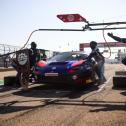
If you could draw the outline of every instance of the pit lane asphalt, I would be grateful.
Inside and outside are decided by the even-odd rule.
[[[99,126],[104,125],[108,126],[109,125],[121,125],[125,124],[125,119],[126,115],[125,111],[126,105],[126,101],[124,96],[120,95],[121,93],[125,95],[125,94],[124,90],[113,90],[112,87],[112,81],[111,76],[114,74],[114,69],[111,67],[107,67],[106,72],[106,76],[108,79],[108,83],[102,85],[98,87],[99,86],[92,86],[87,88],[87,89],[75,91],[74,89],[68,88],[70,89],[65,89],[58,87],[47,87],[39,86],[35,88],[35,87],[30,90],[30,92],[23,93],[23,94],[19,91],[11,93],[11,96],[3,97],[0,101],[2,104],[2,108],[0,114],[0,125],[3,126],[9,125],[10,126],[19,126],[19,125],[23,126],[27,124],[29,126],[38,125],[45,125],[43,126],[50,125],[48,126],[71,125],[81,126],[88,125],[93,126],[97,125]],[[115,70],[119,70],[118,66],[114,67],[113,67]],[[29,122],[32,120],[32,123]],[[108,72],[111,71],[110,73]],[[47,103],[46,105],[44,104]]]
[[[21,89],[14,89],[5,93],[1,95],[0,96],[0,103],[1,113],[6,115],[6,113],[10,113],[14,111],[14,112],[19,111],[19,107],[16,106],[23,104],[26,105],[30,103],[35,104],[28,109],[20,112],[18,112],[15,114],[12,113],[12,116],[5,116],[8,118],[2,118],[2,120],[7,121],[8,119],[17,117],[19,114],[19,116],[28,112],[33,111],[37,108],[40,107],[44,107],[51,104],[55,104],[59,102],[60,101],[62,101],[67,98],[71,98],[73,99],[77,98],[83,94],[86,94],[94,90],[97,90],[90,95],[95,95],[101,91],[102,91],[103,87],[101,86],[99,86],[99,88],[93,85],[89,87],[87,86],[85,89],[85,90],[81,88],[77,89],[69,87],[64,87],[59,86],[57,87],[43,86],[39,84],[37,85],[32,85],[30,86],[30,90],[27,92],[22,92]],[[39,98],[40,96],[44,96],[44,98]],[[84,101],[84,99],[82,99],[82,104]],[[105,83],[104,86],[105,88],[105,85],[108,83]],[[88,98],[90,96],[89,94]],[[14,106],[16,107],[11,107]],[[41,87],[41,91],[40,89]],[[22,99],[23,97],[23,101]],[[17,107],[17,111],[16,109]]]

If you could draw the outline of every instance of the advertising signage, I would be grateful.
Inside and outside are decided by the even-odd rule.
[[[101,48],[108,47],[108,45],[111,47],[126,47],[126,43],[118,42],[106,42],[108,43],[104,42],[98,42],[98,47],[103,47]],[[90,47],[90,43],[81,43],[79,44],[80,50],[81,51],[85,50],[83,49],[85,48],[89,48]]]

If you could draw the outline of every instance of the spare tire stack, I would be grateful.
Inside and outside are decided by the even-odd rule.
[[[4,79],[4,86],[16,87],[20,87],[19,81],[16,76],[5,76]]]
[[[126,88],[126,71],[116,71],[115,74],[115,76],[113,76],[113,87],[118,88]]]

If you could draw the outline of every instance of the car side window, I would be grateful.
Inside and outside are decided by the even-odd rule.
[[[79,60],[84,59],[78,54],[74,54],[68,57],[67,56],[67,60]]]

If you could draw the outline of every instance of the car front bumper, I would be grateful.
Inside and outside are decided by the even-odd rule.
[[[46,76],[40,76],[39,74],[39,82],[42,83],[54,84],[52,83],[61,84],[76,85],[85,85],[93,82],[92,79],[91,75],[92,76],[91,74],[80,75],[82,74],[72,74],[68,75],[70,74],[58,75],[55,74],[54,76],[50,75]]]

